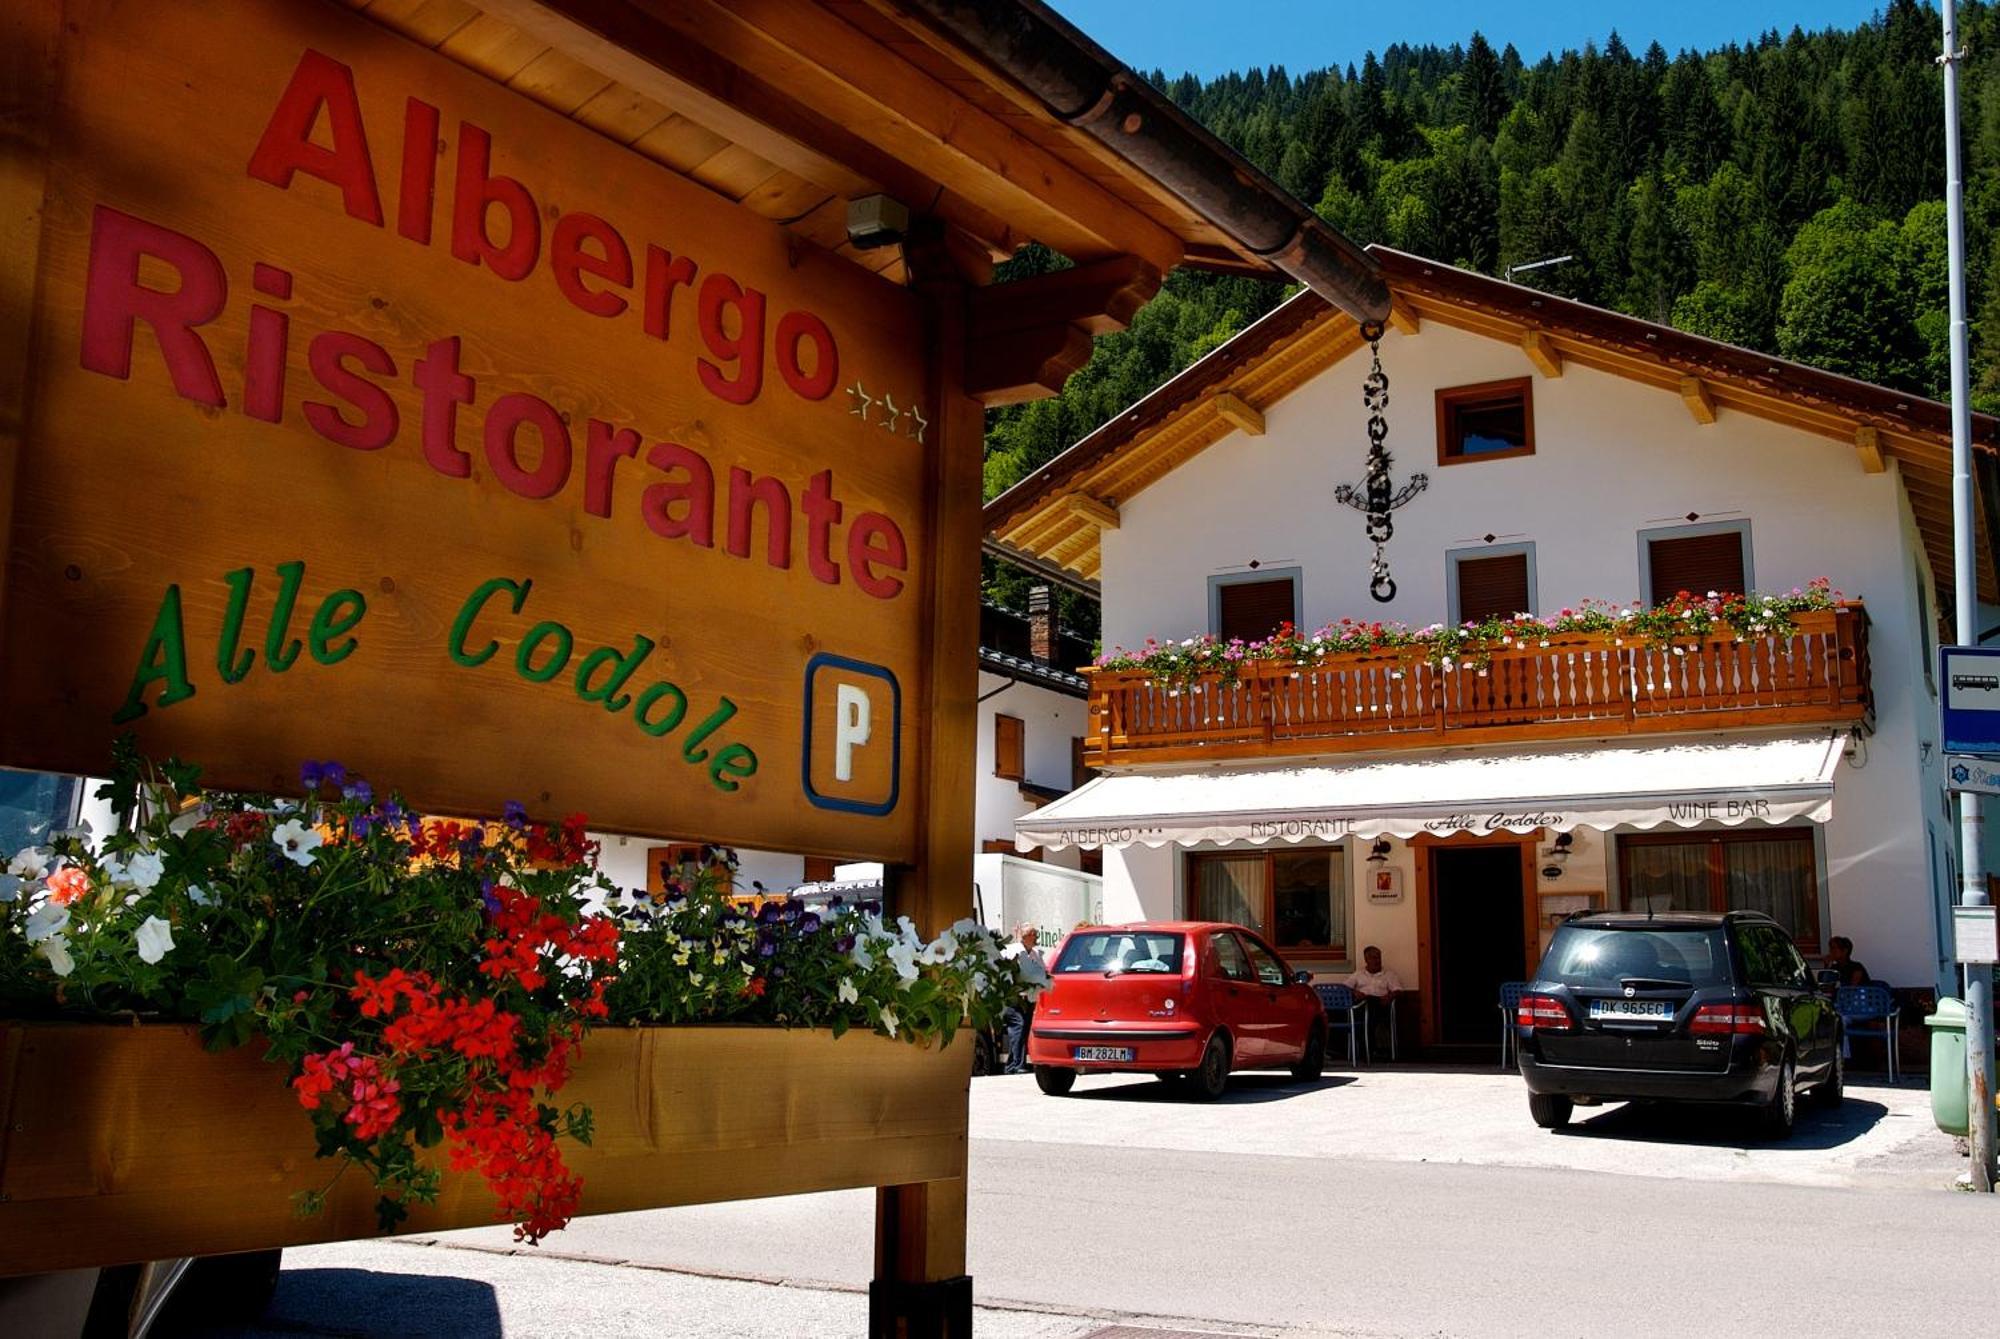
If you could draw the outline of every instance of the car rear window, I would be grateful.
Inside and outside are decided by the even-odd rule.
[[[1636,979],[1667,985],[1714,986],[1730,984],[1731,976],[1726,941],[1721,927],[1609,928],[1568,925],[1559,927],[1540,970],[1540,977],[1575,987],[1617,987]]]
[[[1183,943],[1181,934],[1136,930],[1117,930],[1073,934],[1066,943],[1054,969],[1057,975],[1084,973],[1177,973],[1181,970]]]

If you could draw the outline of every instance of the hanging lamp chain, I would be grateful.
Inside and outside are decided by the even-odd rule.
[[[1369,442],[1364,483],[1366,514],[1366,535],[1375,545],[1371,563],[1370,596],[1377,602],[1387,603],[1394,599],[1397,587],[1389,571],[1386,547],[1394,532],[1392,511],[1396,503],[1390,478],[1393,461],[1385,443],[1388,431],[1386,412],[1389,401],[1389,381],[1380,361],[1380,342],[1384,332],[1381,322],[1364,323],[1361,331],[1371,350],[1371,366],[1363,384],[1364,405],[1367,412],[1366,430]]]

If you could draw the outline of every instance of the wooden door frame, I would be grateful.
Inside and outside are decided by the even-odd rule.
[[[1456,833],[1442,837],[1423,833],[1408,840],[1414,857],[1414,877],[1418,922],[1418,991],[1420,1044],[1427,1047],[1439,1045],[1440,977],[1436,931],[1437,913],[1437,890],[1432,852],[1441,847],[1516,846],[1520,856],[1524,962],[1521,980],[1531,976],[1540,952],[1536,852],[1546,833],[1540,829],[1530,834],[1500,833],[1496,834]]]

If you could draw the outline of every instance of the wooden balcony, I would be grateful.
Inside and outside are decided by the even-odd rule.
[[[1469,744],[1526,742],[1725,729],[1864,723],[1872,716],[1866,612],[1853,605],[1797,615],[1790,633],[1738,641],[1729,633],[1668,645],[1617,644],[1598,636],[1551,637],[1548,645],[1496,649],[1484,666],[1433,666],[1417,650],[1342,654],[1308,667],[1264,663],[1246,664],[1233,684],[1217,673],[1183,684],[1166,684],[1141,671],[1096,671],[1091,674],[1087,760],[1092,766],[1248,759]]]

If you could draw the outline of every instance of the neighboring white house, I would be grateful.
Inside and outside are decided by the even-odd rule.
[[[1687,588],[1785,591],[1824,576],[1867,612],[1815,616],[1816,640],[1716,651],[1707,670],[1713,703],[1579,706],[1578,657],[1535,650],[1531,678],[1431,684],[1422,703],[1366,665],[1257,689],[1160,684],[1094,697],[1089,758],[1108,775],[1016,825],[1021,844],[1103,849],[1107,917],[1245,919],[1316,972],[1344,973],[1371,943],[1416,991],[1425,1041],[1490,1039],[1497,984],[1530,973],[1554,918],[1585,905],[1756,906],[1777,911],[1809,958],[1844,934],[1874,975],[1900,987],[1957,989],[1947,943],[1955,832],[1943,783],[1932,667],[1950,569],[1949,422],[1943,406],[1375,247],[1395,299],[1392,325],[1380,344],[1395,487],[1423,472],[1429,485],[1393,513],[1393,600],[1374,602],[1363,514],[1335,500],[1335,486],[1363,480],[1368,349],[1354,322],[1308,293],[1292,299],[987,507],[993,546],[1101,582],[1104,648],[1210,633],[1261,638],[1283,619],[1309,630],[1343,617],[1426,625],[1519,608],[1546,616],[1590,598],[1629,604]],[[1598,692],[1653,692],[1636,660]],[[1819,687],[1773,696],[1810,659]],[[1980,417],[1974,433],[1990,457],[1996,424]]]

